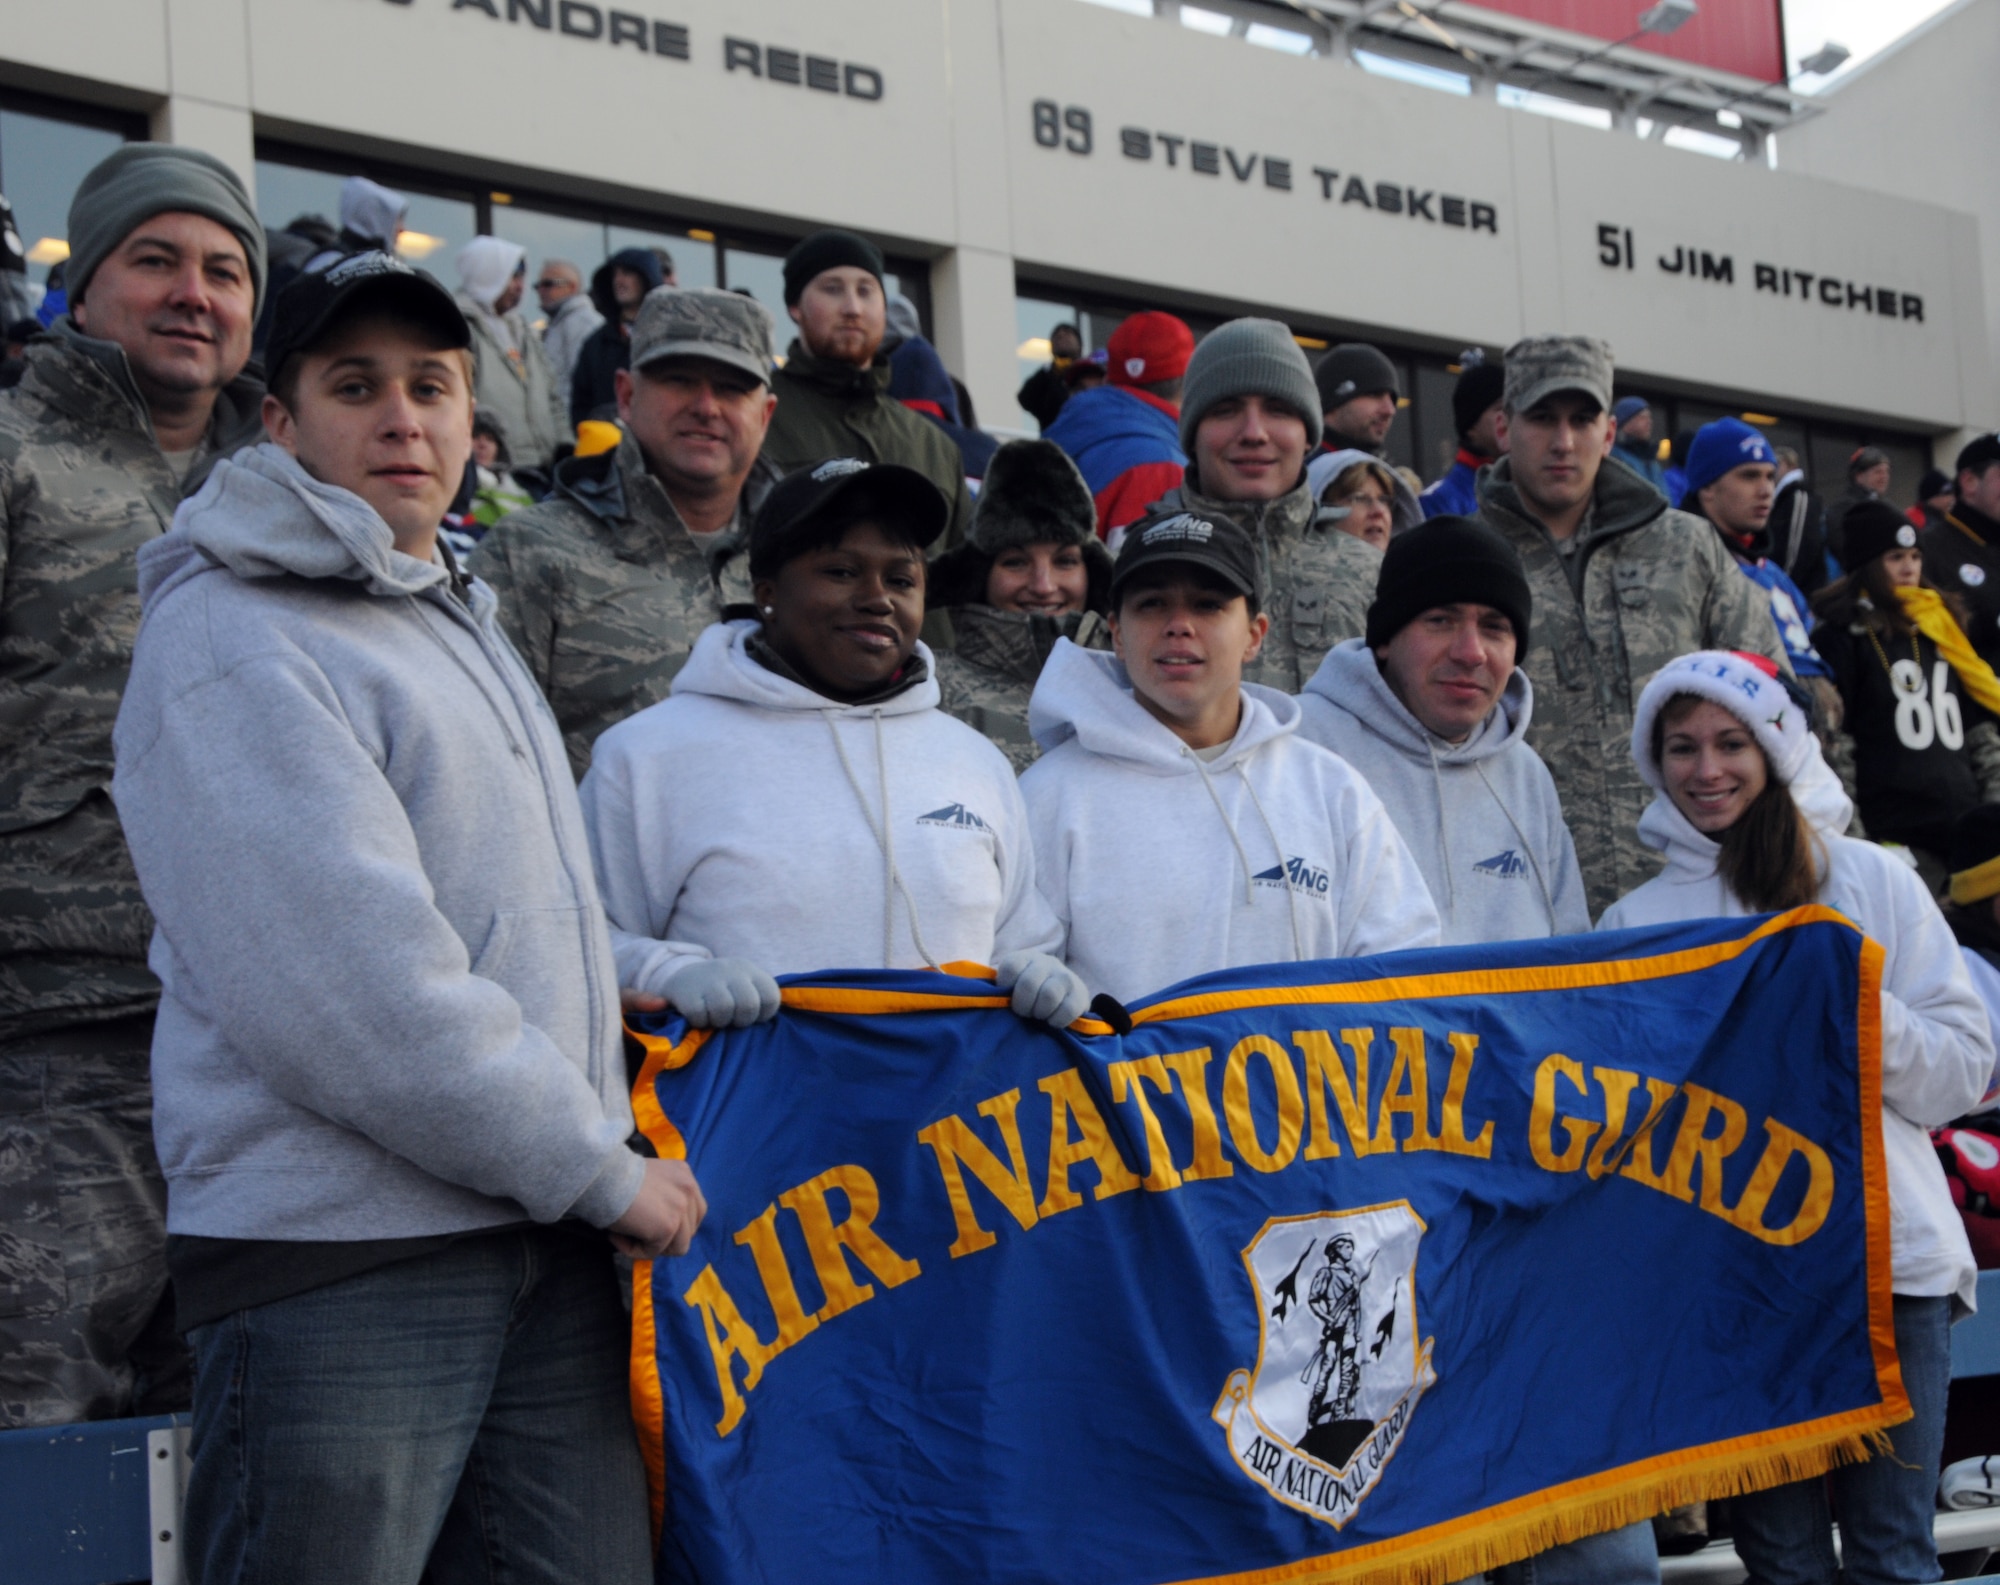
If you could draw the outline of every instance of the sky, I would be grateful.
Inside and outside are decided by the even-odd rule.
[[[1802,91],[1813,91],[1838,81],[1870,57],[1949,4],[1951,0],[1782,0],[1787,44],[1793,65],[1831,39],[1845,45],[1853,54],[1841,71],[1828,78],[1807,78],[1794,85]]]

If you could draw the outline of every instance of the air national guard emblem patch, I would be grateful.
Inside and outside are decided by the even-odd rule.
[[[1435,1382],[1431,1340],[1418,1340],[1415,1267],[1424,1224],[1406,1202],[1270,1220],[1242,1254],[1261,1313],[1259,1357],[1254,1369],[1233,1371],[1214,1410],[1238,1466],[1276,1499],[1340,1529],[1373,1489],[1396,1450],[1424,1391]]]

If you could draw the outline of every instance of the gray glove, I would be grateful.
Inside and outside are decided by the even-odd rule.
[[[1018,1015],[1063,1029],[1090,1009],[1091,995],[1083,981],[1058,959],[1045,953],[1020,952],[1007,955],[995,966],[998,987],[1009,991],[1012,1010]]]
[[[774,1018],[781,1005],[781,991],[774,978],[753,962],[743,959],[714,959],[691,962],[673,974],[661,992],[690,1025],[701,1028],[743,1028]]]

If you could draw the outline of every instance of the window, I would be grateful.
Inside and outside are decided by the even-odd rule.
[[[784,356],[791,340],[792,328],[784,299],[782,256],[737,247],[723,249],[723,283],[729,290],[746,290],[770,311],[775,323],[778,355]]]
[[[1050,332],[1059,324],[1078,325],[1079,314],[1069,305],[1041,298],[1016,295],[1017,376],[1023,383],[1051,360],[1052,355],[1049,345]],[[1032,431],[1038,427],[1032,415],[1017,406],[1017,424]],[[1088,327],[1082,327],[1079,334],[1088,335]]]
[[[453,254],[481,230],[478,201],[473,194],[423,187],[402,173],[371,168],[360,162],[300,163],[284,156],[266,157],[261,153],[255,165],[259,214],[268,229],[278,230],[300,216],[315,215],[339,229],[341,185],[348,174],[362,174],[409,198],[406,228],[398,247],[399,255],[437,275],[447,286],[457,286]]]
[[[68,210],[77,187],[91,169],[127,141],[144,136],[140,119],[109,114],[0,90],[0,190],[9,198],[30,262],[30,279],[44,281],[49,267],[68,257]]]

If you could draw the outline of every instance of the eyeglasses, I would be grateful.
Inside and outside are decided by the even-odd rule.
[[[1354,506],[1377,506],[1386,508],[1392,506],[1392,501],[1387,497],[1372,493],[1355,493],[1344,498],[1339,504]]]
[[[539,291],[569,287],[572,283],[565,279],[545,277],[534,282],[534,288]]]

